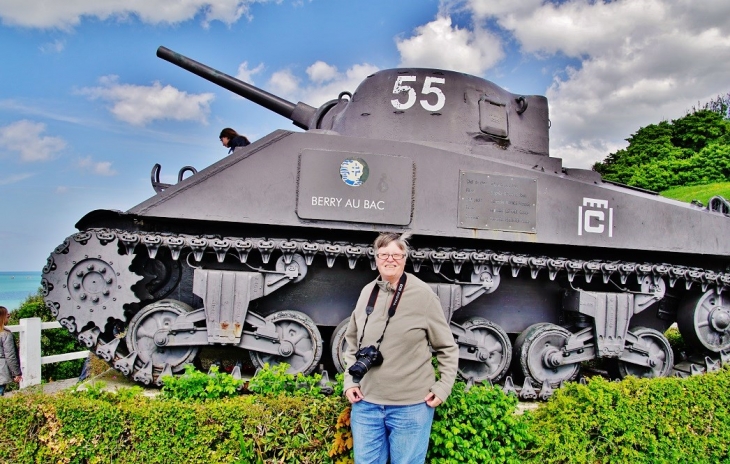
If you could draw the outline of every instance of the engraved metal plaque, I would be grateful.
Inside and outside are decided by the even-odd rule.
[[[537,179],[461,171],[459,185],[458,218],[458,227],[464,228],[536,233]]]
[[[406,225],[411,222],[414,175],[414,164],[411,158],[383,154],[359,153],[305,149],[301,152],[298,185],[297,214],[300,218],[366,223]]]

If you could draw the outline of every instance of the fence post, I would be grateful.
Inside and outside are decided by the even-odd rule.
[[[20,345],[20,360],[23,379],[20,384],[21,389],[29,386],[36,385],[41,383],[41,319],[37,317],[20,319],[19,324],[21,328]]]

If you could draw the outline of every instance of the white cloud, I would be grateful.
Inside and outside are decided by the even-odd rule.
[[[7,185],[16,183],[31,177],[34,175],[31,173],[20,173],[4,177],[0,177],[0,185]]]
[[[468,8],[472,11],[477,18],[481,18],[495,16],[501,16],[509,14],[518,14],[528,12],[537,8],[542,4],[544,0],[468,0],[466,3]]]
[[[269,80],[269,86],[274,94],[286,98],[295,95],[299,92],[299,86],[300,80],[288,69],[282,69],[284,70],[277,71],[272,74]]]
[[[64,194],[68,192],[69,188],[66,186],[58,186],[55,191],[58,194]]]
[[[112,176],[117,174],[117,172],[111,168],[112,163],[107,161],[97,161],[93,160],[91,156],[87,156],[87,157],[79,159],[77,164],[79,168],[98,175],[105,176]]]
[[[53,158],[66,147],[66,143],[61,137],[43,136],[42,134],[46,129],[46,124],[25,120],[20,120],[5,126],[0,127],[0,147],[19,154],[21,161],[28,162],[45,161]]]
[[[318,84],[333,80],[338,75],[338,71],[336,67],[328,64],[322,61],[318,61],[313,64],[307,68],[306,72],[312,82],[318,83]]]
[[[368,76],[378,71],[377,67],[366,63],[353,65],[343,73],[338,72],[334,75],[330,77],[328,81],[323,83],[318,82],[303,89],[303,94],[302,101],[316,107],[323,104],[328,101],[337,99],[340,93],[344,91],[354,93],[359,84]]]
[[[252,76],[258,74],[264,70],[264,65],[261,63],[253,69],[248,69],[248,63],[249,62],[245,61],[239,65],[237,73],[235,77],[240,80],[248,83],[254,85],[254,82]]]
[[[403,39],[397,39],[396,44],[401,56],[401,67],[429,67],[445,69],[479,75],[494,65],[504,57],[502,46],[498,37],[486,29],[476,28],[472,31],[453,26],[451,18],[445,14],[425,25],[418,27],[412,37]]]
[[[369,75],[379,71],[377,67],[366,63],[353,65],[344,72],[339,72],[336,67],[322,61],[318,61],[307,68],[306,72],[309,79],[304,85],[301,79],[293,74],[291,70],[287,69],[275,72],[271,77],[268,84],[270,91],[276,95],[294,102],[301,101],[315,107],[319,106],[330,100],[337,99],[340,93],[344,91],[354,92],[359,84]]]
[[[41,46],[40,49],[42,53],[47,54],[55,53],[59,53],[63,51],[65,47],[65,41],[60,40],[56,39],[55,41],[46,43]]]
[[[110,110],[117,119],[139,126],[144,125],[155,120],[168,119],[183,121],[189,120],[202,122],[207,125],[207,117],[210,112],[210,104],[214,98],[213,93],[191,94],[179,90],[169,85],[163,86],[158,82],[154,82],[151,86],[142,86],[127,84],[119,84],[117,76],[105,76],[100,79],[101,87],[83,88],[79,92],[93,99],[101,99],[112,103]]]
[[[723,0],[708,0],[699,7],[689,0],[618,0],[610,2],[582,0],[568,0],[558,3],[529,0],[518,2],[503,0],[471,0],[466,3],[478,25],[493,20],[516,40],[523,53],[544,58],[566,56],[578,60],[579,65],[556,77],[546,93],[551,109],[551,155],[564,158],[567,165],[588,166],[627,144],[624,140],[641,127],[661,120],[681,117],[693,105],[727,92],[730,72],[730,2]]]
[[[202,16],[203,25],[207,26],[211,21],[218,21],[231,25],[243,16],[250,17],[250,6],[255,3],[264,3],[270,0],[189,0],[181,1],[159,0],[69,0],[60,1],[48,0],[3,0],[0,4],[0,17],[4,24],[36,28],[53,28],[65,30],[71,30],[85,18],[127,20],[134,17],[145,23],[153,24],[166,23],[174,24],[190,20],[198,15]]]

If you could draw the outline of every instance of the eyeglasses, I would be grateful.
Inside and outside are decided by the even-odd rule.
[[[392,256],[393,260],[398,261],[404,259],[406,255],[402,253],[377,253],[376,256],[377,258],[383,260],[387,260],[390,256],[391,258]]]

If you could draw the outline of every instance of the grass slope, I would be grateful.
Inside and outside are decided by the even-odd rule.
[[[730,182],[719,182],[710,184],[694,186],[678,187],[666,190],[660,193],[661,196],[682,201],[689,202],[696,199],[706,205],[711,197],[718,195],[730,200]]]

